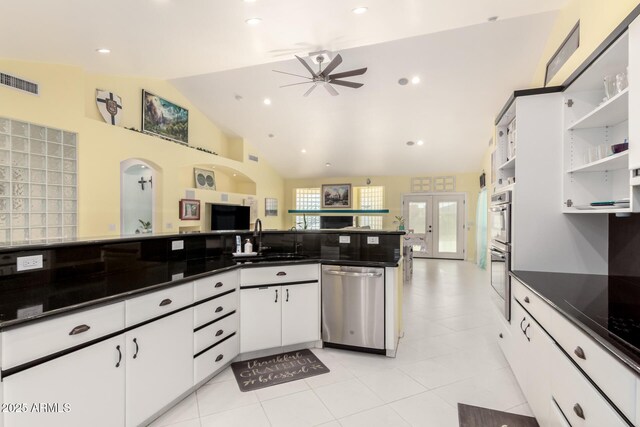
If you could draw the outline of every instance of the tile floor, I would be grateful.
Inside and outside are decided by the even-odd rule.
[[[458,427],[457,402],[465,403],[527,415],[531,415],[529,407],[508,365],[496,343],[494,323],[498,316],[488,296],[488,273],[467,262],[444,260],[425,260],[415,259],[413,281],[405,285],[404,306],[405,335],[400,342],[397,357],[393,359],[374,355],[331,349],[313,349],[314,353],[331,369],[331,373],[246,393],[241,393],[229,368],[181,402],[153,423],[151,427],[224,427],[228,426],[249,427],[296,427],[321,425],[325,427],[394,427],[411,426]]]

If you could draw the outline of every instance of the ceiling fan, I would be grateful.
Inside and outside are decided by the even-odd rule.
[[[318,72],[314,72],[310,65],[303,59],[295,54],[295,56],[312,76],[310,77],[276,70],[272,70],[278,73],[290,75],[303,78],[309,80],[303,82],[284,85],[279,87],[285,87],[298,85],[311,84],[312,86],[305,92],[303,96],[308,96],[317,86],[321,85],[333,96],[339,95],[338,91],[331,85],[336,85],[353,88],[359,88],[363,86],[363,83],[359,83],[341,80],[341,79],[364,74],[368,68],[363,68],[332,74],[330,73],[342,63],[342,58],[340,54],[335,56],[323,70],[322,65],[328,55],[324,54],[320,54],[314,57],[314,62],[318,62]]]

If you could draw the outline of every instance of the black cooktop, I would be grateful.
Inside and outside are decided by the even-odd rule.
[[[522,271],[517,271],[512,273],[535,292],[548,301],[563,314],[615,354],[636,371],[640,373],[640,277],[632,277]]]

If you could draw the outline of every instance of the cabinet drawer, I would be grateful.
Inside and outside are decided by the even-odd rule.
[[[217,321],[195,332],[194,343],[194,354],[198,353],[216,342],[221,340],[238,330],[238,314],[237,312],[223,319]]]
[[[549,304],[544,301],[527,288],[527,287],[513,277],[511,281],[513,298],[520,302],[520,303],[541,325],[546,326],[549,322],[551,313],[554,311]]]
[[[563,413],[567,418],[571,426],[576,427],[627,427],[627,424],[584,376],[558,348],[554,347],[551,356],[551,388],[552,396]]]
[[[196,328],[223,316],[228,313],[238,309],[238,291],[233,292],[195,306],[194,315],[194,328]]]
[[[196,280],[194,283],[194,293],[195,301],[199,301],[225,292],[232,289],[236,289],[238,282],[238,270],[211,276]]]
[[[625,415],[631,420],[635,419],[636,413],[636,375],[612,356],[589,337],[560,314],[554,311],[550,321],[551,334],[557,342],[572,359]]]
[[[292,265],[252,268],[246,268],[242,269],[240,274],[241,280],[241,286],[246,286],[266,284],[272,284],[312,280],[319,280],[319,275],[318,264],[306,264],[304,265]]]
[[[210,349],[194,359],[194,384],[197,384],[218,370],[226,364],[230,362],[237,356],[239,351],[238,340],[238,336],[237,334],[232,337]]]
[[[125,302],[118,303],[74,313],[38,322],[6,331],[2,333],[2,368],[7,369],[107,335],[124,329],[125,317]]]
[[[126,327],[132,326],[148,320],[176,310],[192,303],[193,301],[193,282],[168,288],[138,297],[130,299],[126,301]]]

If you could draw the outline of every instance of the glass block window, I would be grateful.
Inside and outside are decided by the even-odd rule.
[[[432,182],[431,177],[415,177],[411,179],[411,192],[428,192],[432,191],[432,187],[431,182]]]
[[[48,242],[66,238],[76,238],[77,231],[77,135],[73,133],[0,117],[0,245],[6,244]]]
[[[296,188],[295,193],[295,205],[297,210],[321,210],[321,192],[320,188]],[[304,225],[306,220],[306,229],[320,229],[320,216],[307,214],[305,215],[296,215],[295,220],[295,226],[299,229],[305,229]]]
[[[357,187],[356,189],[359,209],[366,210],[375,210],[384,209],[384,186],[368,186],[366,187]],[[368,226],[372,229],[383,229],[383,218],[379,215],[362,215],[358,217],[358,221],[357,223],[359,227]]]
[[[456,186],[455,185],[455,176],[443,176],[439,177],[434,177],[434,186],[433,190],[439,192],[451,192],[455,191]]]

